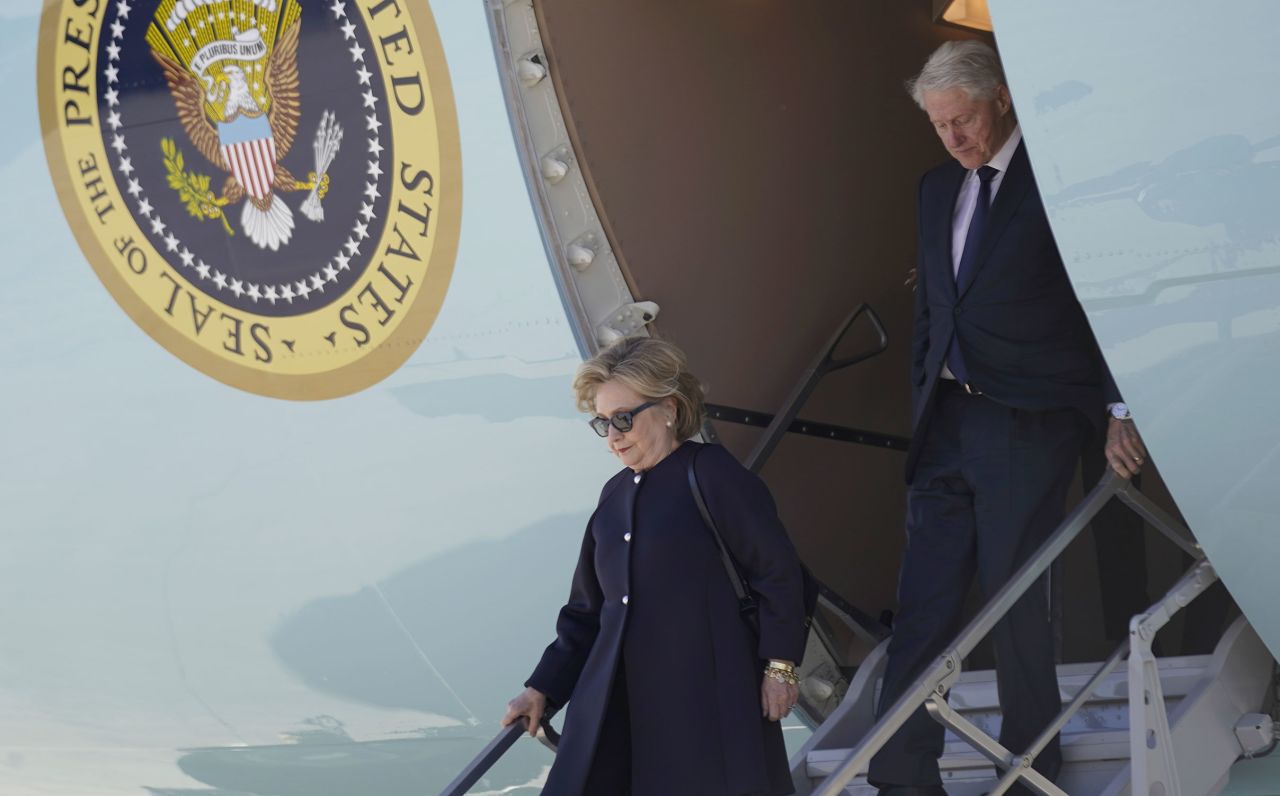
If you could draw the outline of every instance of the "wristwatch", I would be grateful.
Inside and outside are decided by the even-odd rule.
[[[1109,413],[1112,418],[1123,421],[1131,421],[1133,417],[1129,409],[1125,403],[1121,402],[1109,404]]]

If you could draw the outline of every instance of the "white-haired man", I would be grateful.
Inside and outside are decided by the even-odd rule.
[[[993,595],[1063,519],[1067,492],[1088,433],[1108,433],[1107,459],[1121,476],[1135,475],[1147,455],[1112,382],[1058,254],[1032,174],[998,55],[981,41],[942,44],[908,87],[954,160],[927,172],[919,186],[919,229],[912,372],[914,434],[906,465],[908,489],[907,536],[899,587],[899,605],[880,704],[887,709],[956,634],[966,594],[975,575],[986,597]],[[993,630],[1002,717],[1000,742],[1014,754],[1022,754],[1062,708],[1055,673],[1054,640],[1046,586],[1035,585]],[[869,778],[887,796],[935,796],[943,794],[937,761],[943,749],[943,729],[921,708],[872,761]],[[1057,739],[1036,758],[1035,769],[1053,779],[1062,764]]]

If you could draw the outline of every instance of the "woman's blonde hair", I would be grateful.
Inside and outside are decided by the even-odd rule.
[[[667,341],[650,337],[634,337],[623,339],[602,350],[579,366],[572,385],[579,410],[594,414],[597,389],[606,382],[616,380],[648,400],[675,399],[676,413],[673,430],[678,440],[688,439],[699,433],[705,418],[704,392],[700,383],[689,370],[686,356],[678,347]]]

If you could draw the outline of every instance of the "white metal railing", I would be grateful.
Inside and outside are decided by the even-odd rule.
[[[1134,637],[1148,634],[1142,639],[1148,654],[1155,629],[1167,622],[1172,611],[1192,600],[1217,578],[1187,529],[1110,470],[1079,505],[955,639],[876,722],[837,768],[814,792],[815,796],[838,796],[855,776],[867,770],[872,758],[922,705],[931,716],[991,761],[1003,776],[988,796],[1000,796],[1020,780],[1043,796],[1067,796],[1064,792],[1032,767],[1035,759],[1082,706],[1100,682],[1135,647]],[[1123,502],[1197,561],[1191,570],[1156,608],[1162,610],[1135,618],[1131,639],[1124,642],[1028,749],[1015,752],[1006,748],[950,707],[945,698],[960,675],[962,662],[1085,528],[1102,507],[1114,497]],[[1142,718],[1143,746],[1150,752],[1163,753],[1169,738],[1167,717],[1162,727],[1156,726],[1164,712],[1163,700],[1157,705],[1148,693],[1146,706],[1149,718]],[[1169,776],[1165,766],[1141,766],[1154,777]],[[1133,760],[1135,773],[1141,767]]]

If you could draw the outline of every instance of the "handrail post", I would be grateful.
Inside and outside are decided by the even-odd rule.
[[[949,706],[942,697],[935,695],[926,701],[926,708],[931,716],[985,756],[998,768],[1006,768],[1025,781],[1026,786],[1042,796],[1068,796],[1046,777],[1035,770],[1021,765],[1024,761]]]
[[[760,440],[744,461],[744,466],[753,472],[758,473],[767,459],[791,425],[820,380],[828,373],[848,367],[880,354],[887,349],[888,343],[887,333],[879,317],[868,304],[863,303],[849,314],[794,388]],[[832,355],[856,320],[865,313],[879,337],[876,347],[841,360],[833,360]]]
[[[515,743],[521,735],[528,731],[528,718],[523,718],[503,728],[441,792],[439,796],[464,796]],[[555,711],[550,709],[544,714],[539,727],[538,739],[554,752],[560,736],[550,724],[550,719]]]
[[[523,722],[516,722],[503,728],[461,772],[441,791],[440,796],[464,796],[492,766],[518,739],[524,733],[528,731]]]
[[[1152,648],[1156,633],[1169,622],[1173,615],[1195,599],[1217,580],[1216,572],[1207,560],[1201,559],[1157,604],[1131,619],[1130,627],[1131,653],[1128,663],[1129,685],[1131,792],[1135,794],[1162,793],[1168,796],[1181,796],[1182,790],[1172,742],[1171,728],[1156,657]]]
[[[1117,492],[1117,496],[1120,500],[1182,550],[1197,559],[1203,557],[1203,552],[1190,530],[1154,504],[1152,500],[1133,487],[1131,482],[1126,481]]]

